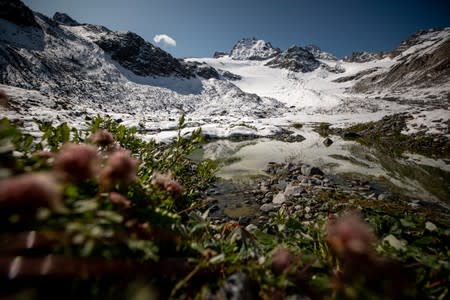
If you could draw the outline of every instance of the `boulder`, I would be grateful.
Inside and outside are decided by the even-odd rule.
[[[317,167],[314,167],[307,165],[303,165],[301,168],[301,173],[306,176],[320,175],[321,176],[325,174]]]

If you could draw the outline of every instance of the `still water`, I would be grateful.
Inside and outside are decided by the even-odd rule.
[[[269,162],[275,162],[298,161],[319,167],[327,174],[364,177],[373,181],[381,181],[388,184],[398,192],[414,199],[443,203],[446,207],[450,202],[450,161],[438,160],[418,155],[405,154],[400,158],[391,157],[373,148],[364,146],[352,141],[346,141],[338,136],[330,136],[334,143],[328,147],[323,144],[324,138],[306,126],[298,132],[306,138],[304,141],[291,143],[265,138],[241,141],[217,140],[204,145],[193,156],[198,159],[210,159],[222,161],[217,176],[225,180],[242,181],[265,175],[265,170]]]

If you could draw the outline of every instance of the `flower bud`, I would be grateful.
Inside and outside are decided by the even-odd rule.
[[[62,199],[61,190],[55,178],[51,174],[43,173],[29,173],[5,179],[0,181],[0,211],[16,212],[27,211],[33,211],[41,207],[47,207],[57,212],[64,212],[65,209],[62,203]]]
[[[99,146],[106,146],[110,145],[114,143],[114,139],[112,135],[112,134],[105,130],[99,129],[101,130],[97,130],[91,137],[91,141],[95,144]]]
[[[65,179],[81,181],[91,178],[95,175],[98,165],[97,166],[98,161],[97,150],[94,146],[82,144],[65,143],[55,158],[54,169],[61,174]]]

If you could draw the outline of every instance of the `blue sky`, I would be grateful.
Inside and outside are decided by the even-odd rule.
[[[374,1],[352,0],[260,0],[256,1],[238,0],[69,0],[23,0],[31,9],[51,16],[57,11],[64,12],[80,22],[103,25],[114,30],[127,30],[135,32],[152,43],[155,35],[164,34],[176,41],[176,46],[170,45],[161,42],[157,45],[177,57],[211,57],[214,51],[230,51],[236,40],[245,37],[255,37],[269,41],[275,46],[284,49],[294,44],[304,46],[312,43],[339,57],[351,54],[352,51],[384,51],[392,49],[408,36],[421,29],[450,26],[450,0],[380,0]]]

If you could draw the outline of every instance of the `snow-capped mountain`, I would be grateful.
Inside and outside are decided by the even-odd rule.
[[[263,40],[259,40],[255,38],[243,38],[236,43],[230,53],[230,57],[236,60],[265,60],[273,57],[280,53],[280,49],[273,47],[270,43]]]
[[[95,114],[107,114],[130,125],[138,125],[142,128],[154,133],[152,137],[163,139],[171,135],[164,130],[173,129],[180,114],[184,113],[193,128],[201,125],[207,135],[226,136],[237,134],[260,135],[276,134],[290,122],[328,121],[336,124],[377,119],[386,114],[400,111],[415,110],[416,102],[432,106],[420,109],[440,108],[447,112],[450,92],[449,66],[450,28],[418,33],[405,41],[396,49],[381,56],[368,59],[339,60],[314,46],[302,47],[294,46],[282,52],[267,42],[253,38],[239,40],[230,53],[217,53],[213,58],[177,59],[131,32],[116,32],[99,25],[81,24],[61,12],[51,18],[31,11],[18,0],[0,1],[0,87],[10,95],[11,101],[7,107],[0,107],[1,112],[13,118],[31,120],[35,117],[58,121],[67,121],[82,126],[84,120]],[[239,126],[244,122],[252,126]]]

